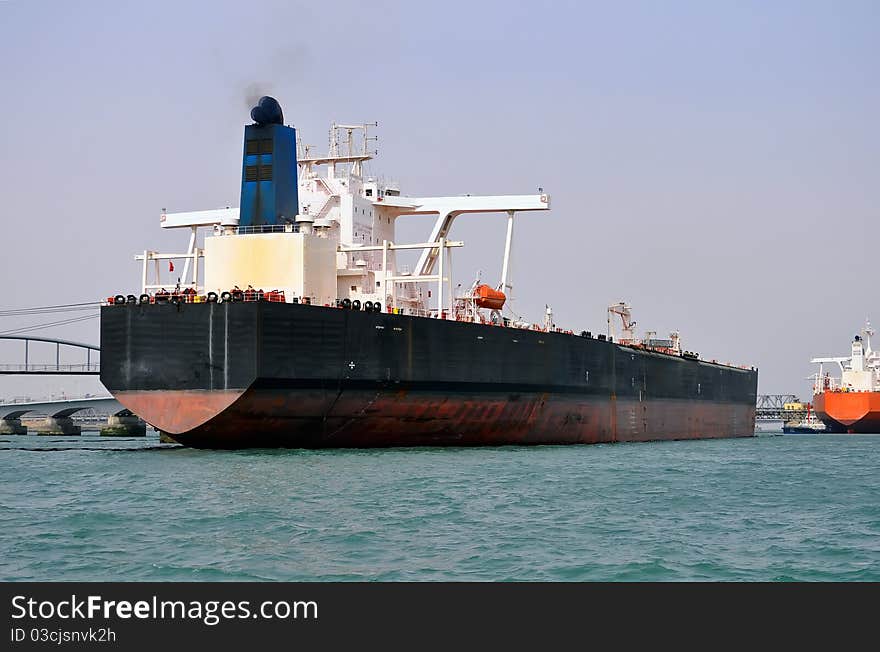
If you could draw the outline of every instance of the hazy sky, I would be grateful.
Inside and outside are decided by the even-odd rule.
[[[552,212],[520,216],[514,238],[513,279],[516,311],[540,322],[545,302],[553,306],[558,326],[604,331],[606,306],[623,298],[632,304],[639,331],[680,329],[685,347],[710,358],[760,366],[760,391],[807,393],[810,356],[846,354],[851,337],[869,314],[880,325],[877,246],[880,209],[880,3],[874,1],[596,2],[165,2],[0,0],[0,170],[3,222],[0,256],[0,309],[78,302],[139,290],[140,271],[132,256],[143,249],[183,250],[186,234],[160,231],[158,211],[203,209],[238,204],[242,127],[248,120],[247,95],[255,89],[278,97],[288,121],[322,151],[330,121],[379,121],[379,155],[369,170],[398,180],[405,195],[551,192]],[[498,279],[505,224],[502,216],[475,216],[458,220],[452,234],[467,244],[454,258],[457,281],[468,282],[478,268],[492,284]],[[0,396],[97,389],[96,380],[0,379]],[[97,319],[41,333],[98,343]],[[402,222],[405,237],[424,238],[431,220],[413,217]],[[0,318],[0,331],[56,317]],[[7,347],[0,362],[17,362]]]

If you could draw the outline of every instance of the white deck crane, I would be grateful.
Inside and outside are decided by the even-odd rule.
[[[639,342],[635,335],[635,330],[636,322],[632,320],[631,307],[622,301],[607,308],[607,336],[622,344],[635,344]],[[621,337],[618,340],[613,324],[613,315],[619,316],[622,323]]]

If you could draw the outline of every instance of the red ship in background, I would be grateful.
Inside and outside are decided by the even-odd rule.
[[[826,426],[828,432],[865,433],[880,433],[880,352],[872,350],[871,339],[875,332],[867,321],[865,328],[853,338],[850,357],[813,358],[811,362],[819,364],[819,370],[815,376],[813,406],[817,415]],[[837,364],[841,373],[838,379],[823,370],[826,363]]]

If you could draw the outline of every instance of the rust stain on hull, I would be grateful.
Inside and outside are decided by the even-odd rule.
[[[244,394],[244,390],[158,390],[154,391],[123,391],[115,392],[114,396],[123,406],[158,430],[175,435],[191,431],[218,417],[233,403]]]
[[[174,439],[187,446],[210,448],[282,447],[366,447],[439,445],[578,444],[754,436],[755,408],[731,403],[704,403],[676,400],[614,400],[557,394],[446,394],[418,392],[352,390],[340,393],[330,390],[251,389],[240,392],[140,392],[120,393],[120,401],[156,427],[174,435]]]

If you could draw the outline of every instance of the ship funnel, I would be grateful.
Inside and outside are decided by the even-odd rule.
[[[270,96],[264,96],[259,99],[257,106],[253,107],[250,114],[253,121],[259,125],[276,124],[283,124],[283,113],[279,103],[276,99]]]
[[[246,126],[244,139],[239,227],[256,227],[293,223],[298,212],[296,133],[294,129],[283,124],[283,112],[277,100],[269,96],[262,96],[250,114],[255,123]]]

